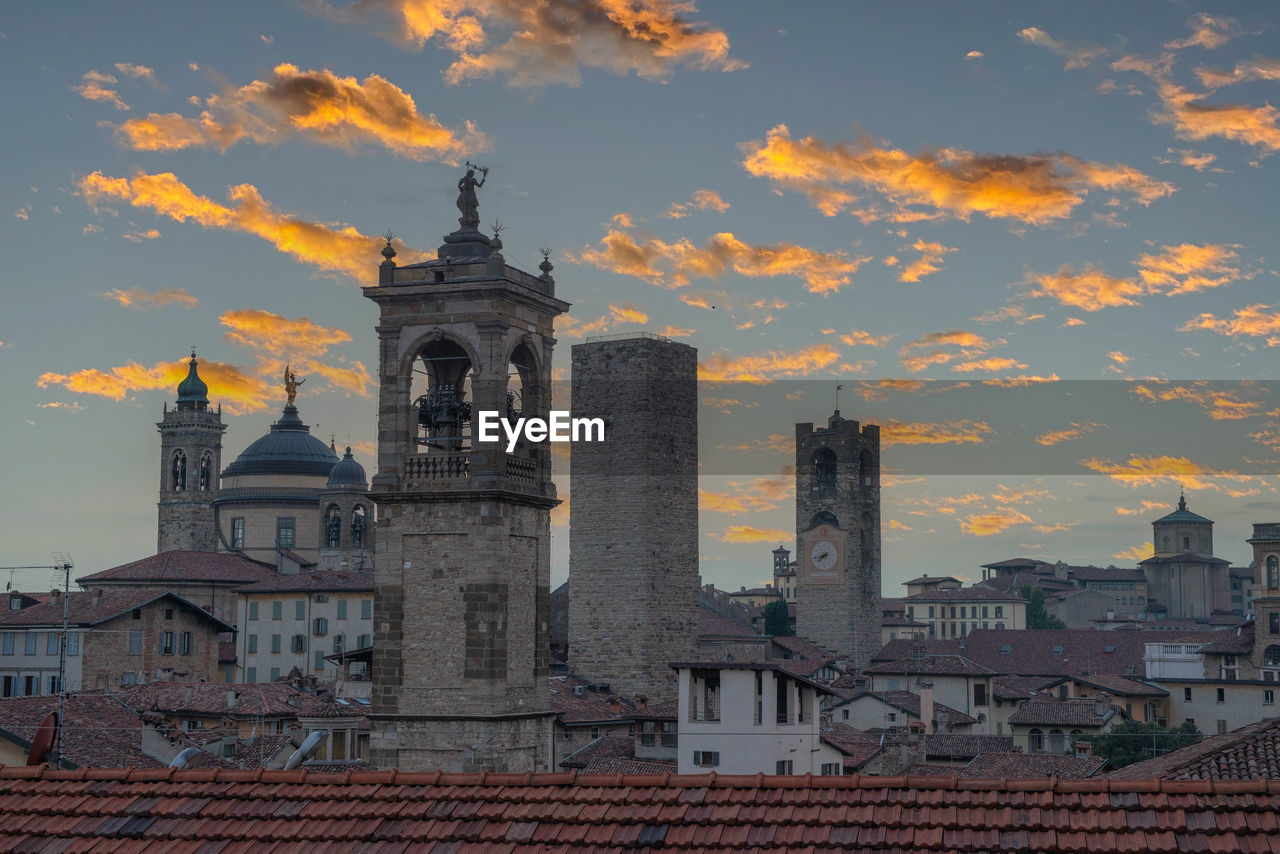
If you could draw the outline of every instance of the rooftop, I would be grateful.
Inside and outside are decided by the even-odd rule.
[[[972,601],[991,602],[1022,602],[1026,600],[1020,595],[1013,592],[1004,592],[988,587],[974,587],[924,591],[904,598],[904,602],[908,603],[931,602],[937,601],[946,602],[968,602]]]
[[[873,697],[890,706],[919,718],[921,714],[921,699],[919,695],[903,690],[869,691],[863,690],[831,707],[836,708],[866,697]],[[977,723],[976,719],[943,703],[934,702],[934,721],[938,720],[940,710],[950,725],[972,725]]]
[[[1096,727],[1104,725],[1115,713],[1115,709],[1108,703],[1105,707],[1105,714],[1099,715],[1100,700],[1089,697],[1062,699],[1041,695],[1036,695],[1025,702],[1007,719],[1011,725],[1046,726],[1079,726]]]
[[[1198,743],[1177,749],[1161,756],[1130,765],[1108,775],[1111,779],[1128,780],[1154,776],[1174,780],[1243,780],[1280,779],[1280,718],[1271,718],[1248,725],[1225,734],[1208,736]]]
[[[291,592],[363,592],[372,593],[374,589],[373,571],[352,571],[346,572],[317,570],[290,574],[275,574],[269,578],[237,589],[237,593],[244,595],[262,593]]]
[[[82,577],[77,581],[82,587],[95,582],[160,581],[167,582],[235,583],[246,584],[263,580],[275,575],[274,570],[236,554],[192,551],[171,550]]]
[[[985,752],[978,755],[956,775],[965,778],[986,779],[995,778],[1056,777],[1060,779],[1082,779],[1094,776],[1107,764],[1106,757],[1068,755],[1045,753]]]
[[[951,777],[794,777],[654,774],[644,775],[404,773],[395,771],[103,770],[51,771],[40,767],[0,768],[0,800],[6,812],[0,843],[5,850],[66,850],[69,846],[126,852],[218,850],[318,851],[328,842],[333,850],[420,851],[569,850],[822,850],[1135,852],[1161,854],[1184,851],[1269,852],[1280,822],[1280,788],[1268,781],[1068,780],[1055,778],[974,780]]]
[[[151,590],[117,590],[82,592],[70,592],[69,597],[69,623],[78,626],[92,626],[131,612],[158,600],[163,600],[195,613],[226,630],[234,628],[178,594]],[[64,607],[61,595],[46,594],[35,597],[40,603],[17,610],[0,609],[0,626],[39,626],[62,625]]]

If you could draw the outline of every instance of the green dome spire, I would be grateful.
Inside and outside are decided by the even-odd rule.
[[[198,374],[196,357],[193,349],[190,360],[188,376],[179,385],[177,390],[178,396],[177,400],[179,409],[190,409],[205,410],[208,405],[208,386],[200,378]]]

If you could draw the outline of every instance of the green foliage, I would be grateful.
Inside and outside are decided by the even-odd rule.
[[[1068,628],[1065,622],[1047,612],[1044,605],[1045,596],[1043,590],[1025,584],[1018,592],[1027,600],[1026,613],[1027,629],[1064,629]]]
[[[1202,737],[1193,724],[1186,722],[1174,730],[1153,724],[1127,720],[1108,733],[1090,737],[1094,754],[1108,759],[1112,769],[1118,769],[1142,760],[1150,759],[1168,752],[1200,741]]]
[[[775,600],[766,604],[763,612],[765,628],[765,634],[772,636],[794,636],[790,626],[788,607],[785,601]]]

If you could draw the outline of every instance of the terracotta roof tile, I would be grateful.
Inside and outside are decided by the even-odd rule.
[[[216,618],[194,603],[174,593],[152,590],[107,590],[103,591],[69,593],[69,623],[75,626],[92,626],[142,607],[156,600],[164,599],[189,610],[199,614],[220,628],[232,630],[232,626]],[[64,608],[61,597],[45,594],[32,597],[40,602],[18,610],[0,609],[0,626],[61,626]]]
[[[98,582],[149,581],[235,583],[246,584],[264,580],[277,575],[273,569],[233,553],[221,553],[174,550],[161,553],[82,577],[78,581],[82,587]]]
[[[1195,744],[1175,750],[1164,755],[1127,766],[1108,775],[1111,779],[1126,780],[1156,775],[1175,780],[1251,780],[1280,778],[1280,718],[1272,718],[1252,724],[1222,735],[1210,736]]]
[[[315,570],[289,574],[278,574],[272,573],[271,577],[237,588],[236,592],[243,594],[279,592],[374,592],[373,572],[355,571],[342,572],[336,571]]]

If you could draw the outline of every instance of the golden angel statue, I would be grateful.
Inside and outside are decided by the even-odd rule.
[[[287,394],[287,405],[293,406],[296,398],[297,388],[305,382],[305,379],[298,379],[296,373],[292,370],[287,362],[283,380],[285,389]]]

